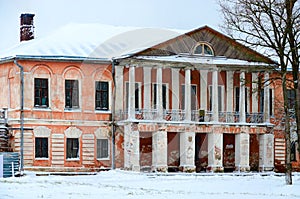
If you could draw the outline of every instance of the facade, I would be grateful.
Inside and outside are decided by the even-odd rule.
[[[4,124],[3,131],[10,135],[8,143],[12,151],[23,153],[25,169],[56,171],[97,171],[102,169],[119,168],[137,171],[182,171],[186,172],[217,171],[272,171],[276,162],[278,167],[282,164],[281,146],[282,142],[281,130],[273,119],[276,113],[275,98],[278,93],[275,84],[262,84],[272,75],[271,68],[273,61],[206,26],[189,32],[180,33],[168,30],[136,29],[94,25],[83,26],[77,25],[72,33],[82,36],[91,32],[96,35],[78,41],[75,36],[65,38],[61,35],[73,29],[69,27],[63,30],[56,39],[57,33],[43,40],[32,40],[1,56],[0,65],[1,94],[8,97],[1,99],[0,106],[4,108]],[[96,41],[100,36],[107,37]]]

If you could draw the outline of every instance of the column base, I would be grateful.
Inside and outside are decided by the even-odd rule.
[[[266,172],[270,171],[274,171],[274,167],[270,166],[259,166],[259,171],[261,172],[263,172],[268,171]]]
[[[151,170],[153,171],[151,172],[160,172],[164,173],[168,172],[168,166],[152,166]]]
[[[123,169],[130,171],[140,172],[140,166],[132,166],[128,167],[126,167]]]
[[[207,167],[206,171],[209,172],[224,172],[224,167],[222,166],[207,166]]]
[[[192,165],[188,165],[190,166],[181,166],[180,165],[179,170],[183,172],[190,173],[196,172],[196,166]]]
[[[242,172],[249,172],[250,170],[250,166],[235,166],[235,171]]]

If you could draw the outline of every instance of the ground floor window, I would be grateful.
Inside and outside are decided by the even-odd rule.
[[[35,138],[35,158],[48,158],[48,138],[37,138],[39,137]]]
[[[79,158],[79,139],[77,138],[67,138],[67,148],[66,153],[67,153],[66,155],[67,159],[78,158]]]
[[[108,158],[109,158],[109,154],[108,153],[109,149],[108,144],[108,139],[97,139],[97,159]]]

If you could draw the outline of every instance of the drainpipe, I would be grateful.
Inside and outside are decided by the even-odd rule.
[[[112,134],[112,154],[111,169],[115,169],[115,132],[116,128],[115,123],[115,100],[116,90],[116,86],[115,81],[116,83],[115,76],[115,68],[116,60],[112,59],[112,71],[113,85],[112,100],[112,111],[111,115],[112,119],[112,124],[111,128]]]
[[[21,158],[20,163],[20,169],[22,173],[24,170],[24,68],[19,63],[18,65],[17,59],[14,59],[14,64],[19,67],[20,71],[20,106],[20,127],[21,133],[20,154]]]

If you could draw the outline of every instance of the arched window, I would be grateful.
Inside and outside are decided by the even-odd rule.
[[[212,47],[206,43],[199,43],[194,47],[193,52],[193,54],[196,55],[200,55],[204,56],[209,55],[214,55],[214,53]]]

